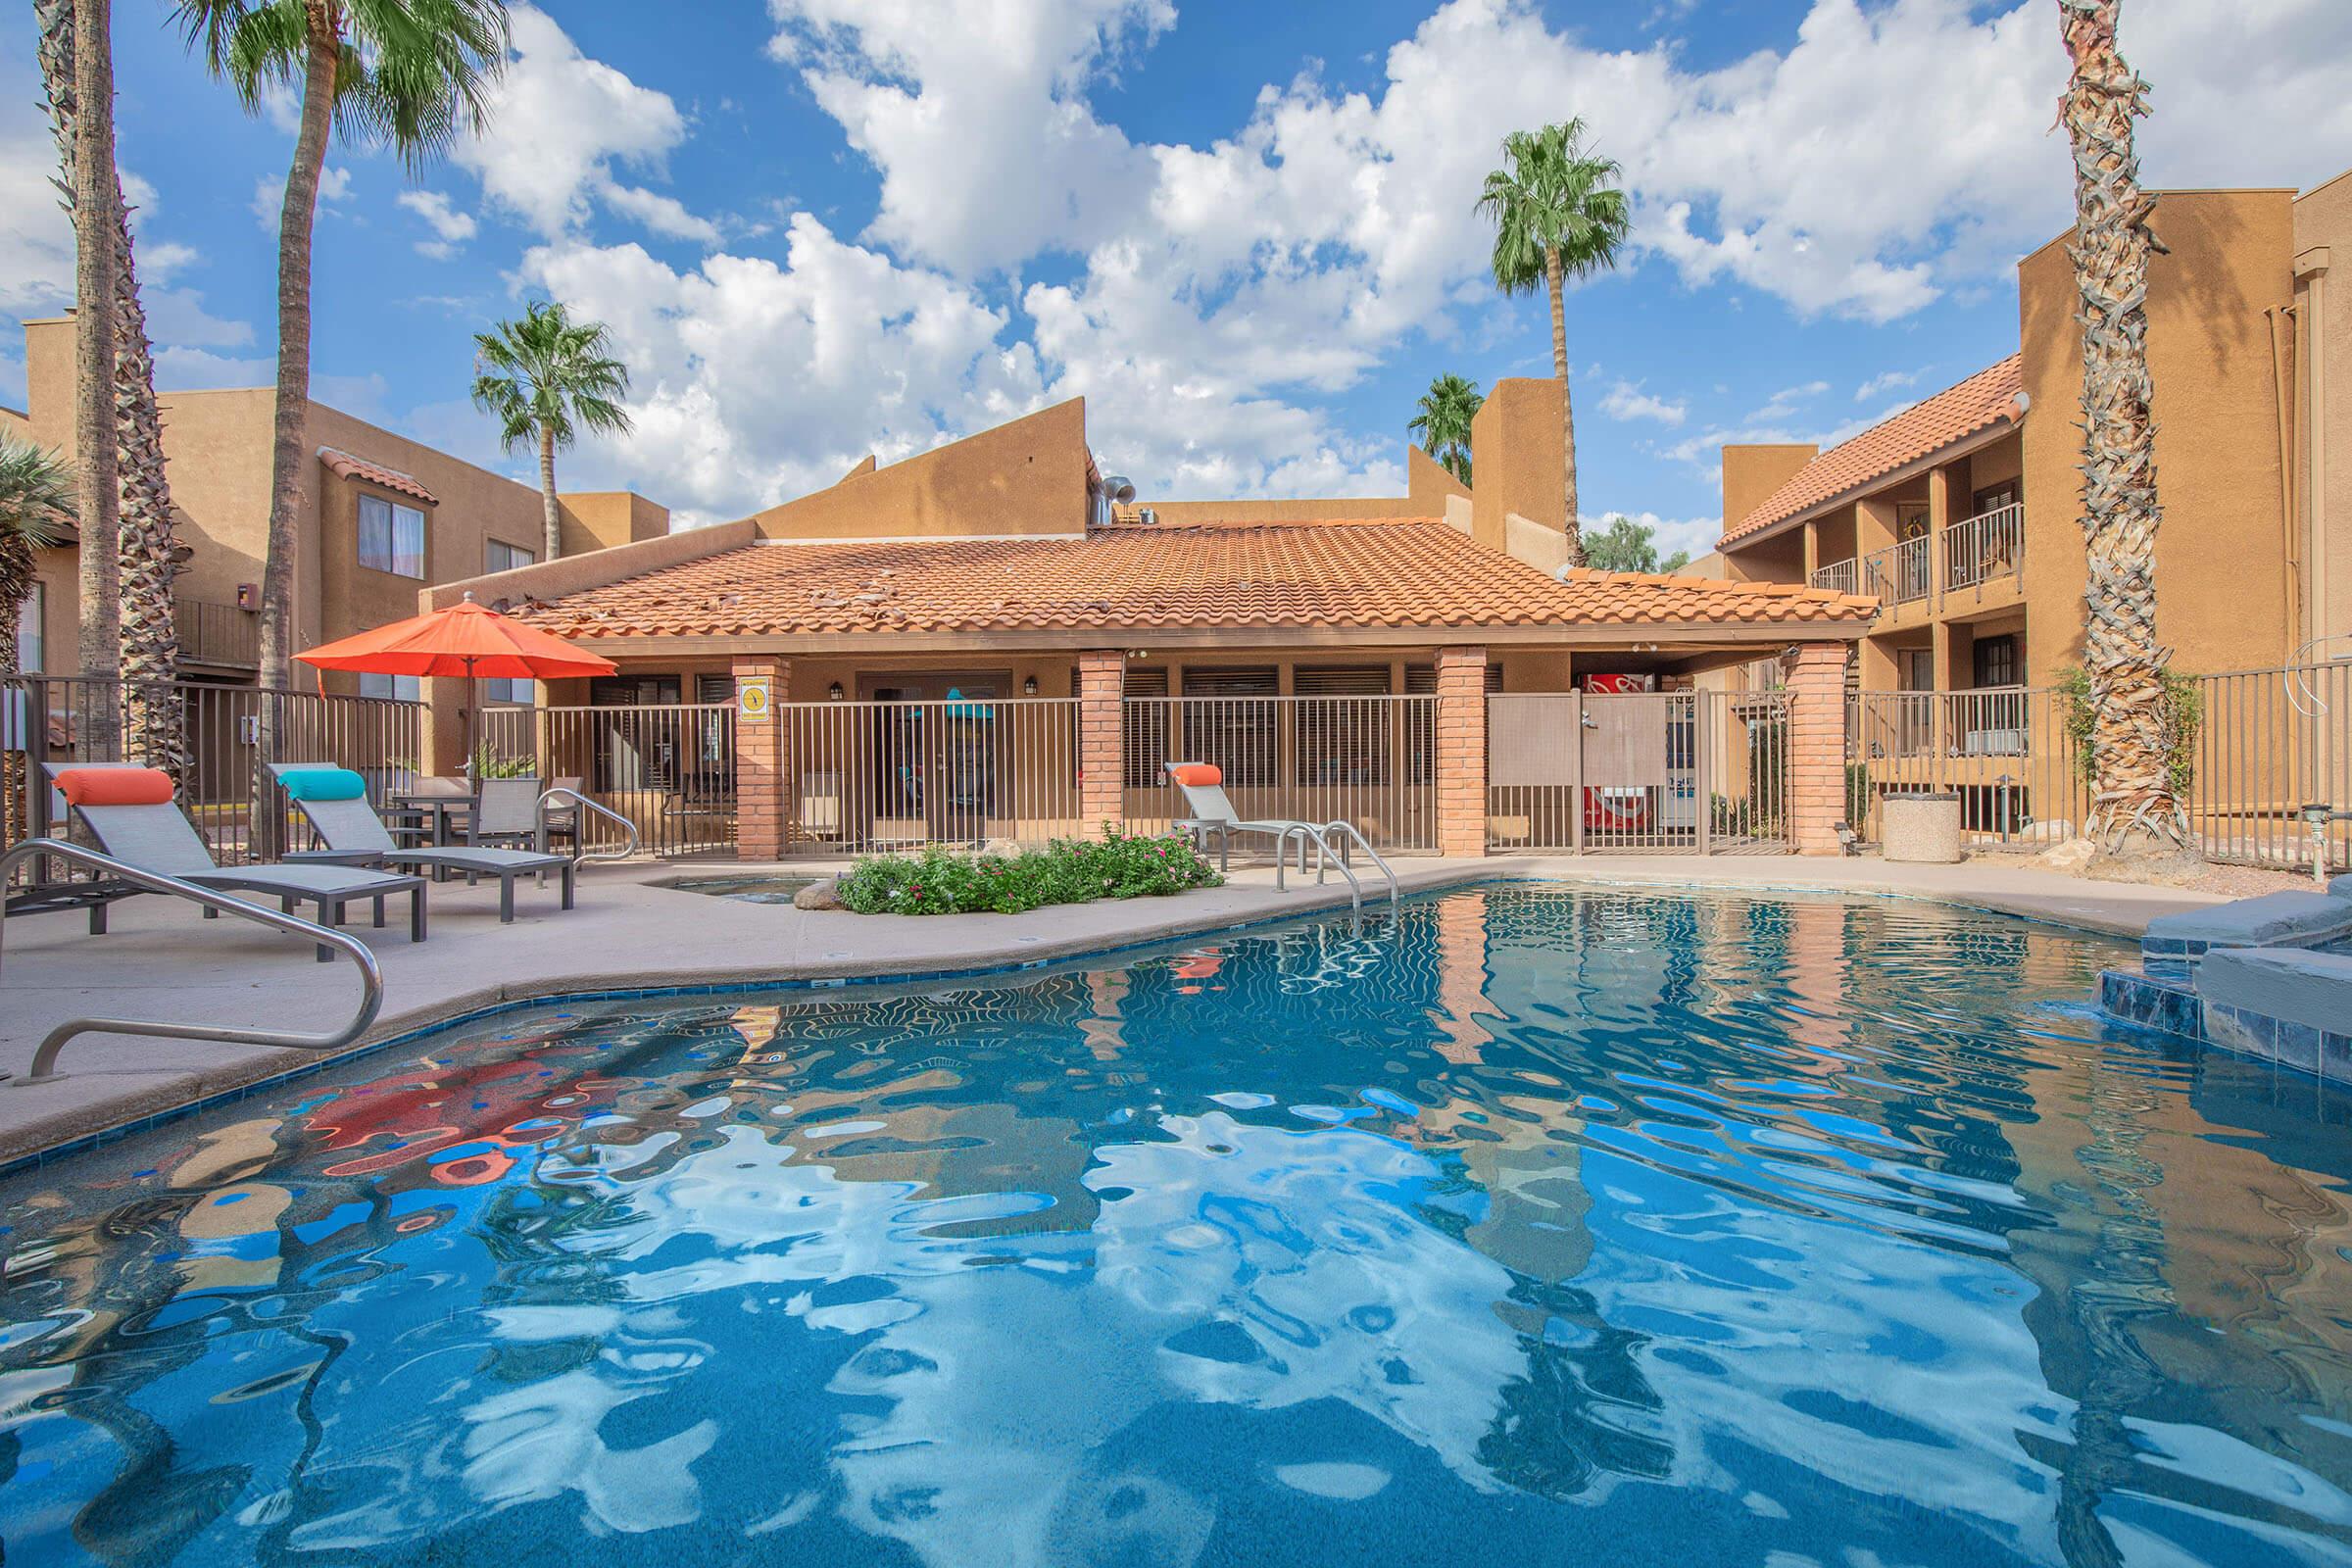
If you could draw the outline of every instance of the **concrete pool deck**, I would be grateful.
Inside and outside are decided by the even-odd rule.
[[[376,954],[386,982],[381,1015],[356,1050],[503,1004],[605,991],[930,973],[1030,964],[1346,906],[1346,884],[1300,882],[1278,894],[1270,867],[1237,867],[1227,886],[1172,898],[1052,907],[1022,915],[867,916],[727,900],[665,885],[685,879],[809,874],[806,861],[774,866],[720,861],[584,866],[576,910],[560,912],[553,888],[518,887],[514,923],[499,924],[495,886],[439,885],[431,896],[431,941],[412,947],[399,920],[383,931],[350,926]],[[308,946],[247,921],[202,921],[194,908],[165,897],[142,897],[115,905],[109,934],[91,938],[78,911],[16,917],[0,935],[0,1070],[24,1074],[38,1041],[59,1022],[93,1014],[326,1031],[349,1017],[360,992],[350,963],[317,964]],[[2135,939],[2155,916],[2223,902],[2219,895],[2082,879],[1987,858],[1948,866],[1887,865],[1876,859],[1496,857],[1474,859],[1408,858],[1396,862],[1406,893],[1494,879],[1538,878],[1578,885],[1893,896],[1977,908]],[[59,1067],[73,1076],[47,1085],[0,1084],[0,1164],[317,1063],[317,1056],[262,1048],[91,1033],[67,1044]]]

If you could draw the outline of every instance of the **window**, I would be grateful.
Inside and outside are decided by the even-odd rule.
[[[405,701],[416,701],[421,699],[421,680],[418,676],[361,673],[359,677],[359,695],[364,698],[391,699]]]
[[[29,594],[21,607],[17,637],[18,670],[27,673],[41,671],[44,659],[45,584],[35,580],[30,586]]]
[[[425,517],[422,511],[369,495],[359,497],[358,557],[361,566],[399,575],[422,579],[425,575]]]
[[[1276,783],[1276,713],[1279,677],[1275,667],[1187,666],[1183,673],[1182,760],[1202,760],[1220,767],[1228,787],[1265,787]]]
[[[1296,770],[1298,783],[1310,785],[1387,784],[1390,770],[1390,704],[1369,699],[1386,698],[1390,688],[1390,668],[1383,666],[1297,668],[1294,675],[1296,741]]]
[[[486,571],[494,573],[514,569],[535,564],[536,558],[534,551],[493,539],[486,544]]]
[[[1978,640],[1972,649],[1974,683],[1977,687],[2005,687],[2019,684],[2019,652],[2017,638],[2012,633]]]
[[[1974,509],[1973,515],[1980,515],[2017,504],[2020,499],[2020,482],[2014,478],[1975,492],[1973,499]]]
[[[524,706],[531,706],[535,700],[535,683],[531,678],[490,678],[484,680],[485,702]]]
[[[1163,767],[1169,761],[1170,705],[1160,701],[1127,710],[1123,733],[1125,788],[1133,790],[1150,789],[1165,783]],[[1154,667],[1130,667],[1124,672],[1123,699],[1166,699],[1169,691],[1168,669]]]

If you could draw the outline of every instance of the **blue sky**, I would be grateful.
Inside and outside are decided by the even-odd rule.
[[[514,9],[516,51],[490,130],[413,181],[380,150],[335,147],[318,237],[316,376],[327,402],[520,475],[465,399],[473,331],[540,293],[610,321],[636,372],[636,433],[569,456],[566,485],[638,487],[697,520],[719,519],[830,481],[870,450],[886,462],[1070,395],[1086,395],[1097,455],[1155,497],[1381,493],[1400,486],[1403,423],[1429,377],[1549,373],[1542,301],[1501,301],[1487,282],[1475,188],[1504,130],[1579,112],[1629,174],[1637,238],[1619,270],[1569,300],[1586,511],[1652,516],[1673,542],[1704,546],[1719,513],[1714,465],[1722,440],[1837,438],[2007,353],[2015,344],[2014,259],[2062,227],[2070,204],[2063,145],[2047,132],[2064,65],[2049,2],[1807,0],[1299,5],[1174,0],[808,0],[654,6],[581,3]],[[274,204],[290,147],[290,105],[249,118],[186,58],[163,5],[117,5],[122,157],[135,195],[151,311],[169,387],[266,383],[272,350]],[[2125,47],[2156,88],[2142,150],[2156,183],[2309,185],[2352,165],[2352,5],[2285,0],[2244,14],[2201,0],[2132,0]],[[26,11],[0,19],[0,311],[51,315],[70,293],[70,239],[51,206]],[[0,326],[0,402],[23,402],[22,339]]]

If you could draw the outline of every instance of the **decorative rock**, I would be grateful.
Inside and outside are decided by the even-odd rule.
[[[2097,854],[2096,842],[2086,838],[2072,838],[2042,853],[2035,858],[2035,864],[2043,868],[2070,874],[2082,871]]]
[[[806,910],[837,909],[843,907],[837,893],[837,879],[826,878],[814,882],[797,892],[792,901],[794,907]]]

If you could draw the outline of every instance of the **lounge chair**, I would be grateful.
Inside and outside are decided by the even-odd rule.
[[[287,856],[288,862],[378,867],[396,866],[407,870],[464,874],[469,885],[487,874],[500,882],[500,920],[505,924],[514,920],[515,881],[522,876],[558,871],[562,878],[562,908],[574,907],[575,862],[567,857],[538,852],[477,847],[412,847],[399,845],[367,799],[365,780],[358,772],[322,764],[271,764],[279,785],[326,848]]]
[[[127,764],[48,764],[49,776],[105,854],[140,868],[212,889],[274,895],[289,914],[300,902],[317,905],[321,924],[341,925],[347,905],[364,901],[372,904],[376,927],[385,925],[385,899],[404,892],[411,897],[411,941],[426,940],[426,881],[420,877],[328,865],[270,863],[221,868],[175,800],[171,778],[160,770]],[[319,961],[331,961],[332,949],[318,949]]]
[[[1276,889],[1285,887],[1286,855],[1293,838],[1297,841],[1300,873],[1304,873],[1306,849],[1312,844],[1317,853],[1317,882],[1322,881],[1326,865],[1336,863],[1360,902],[1361,886],[1348,858],[1351,848],[1360,848],[1388,881],[1393,903],[1399,890],[1394,871],[1354,825],[1342,819],[1320,824],[1295,819],[1242,819],[1223,790],[1221,768],[1205,762],[1169,762],[1163,770],[1184,796],[1190,815],[1176,819],[1171,826],[1190,834],[1204,854],[1210,833],[1218,838],[1220,871],[1229,869],[1230,841],[1235,834],[1252,834],[1275,839]]]

